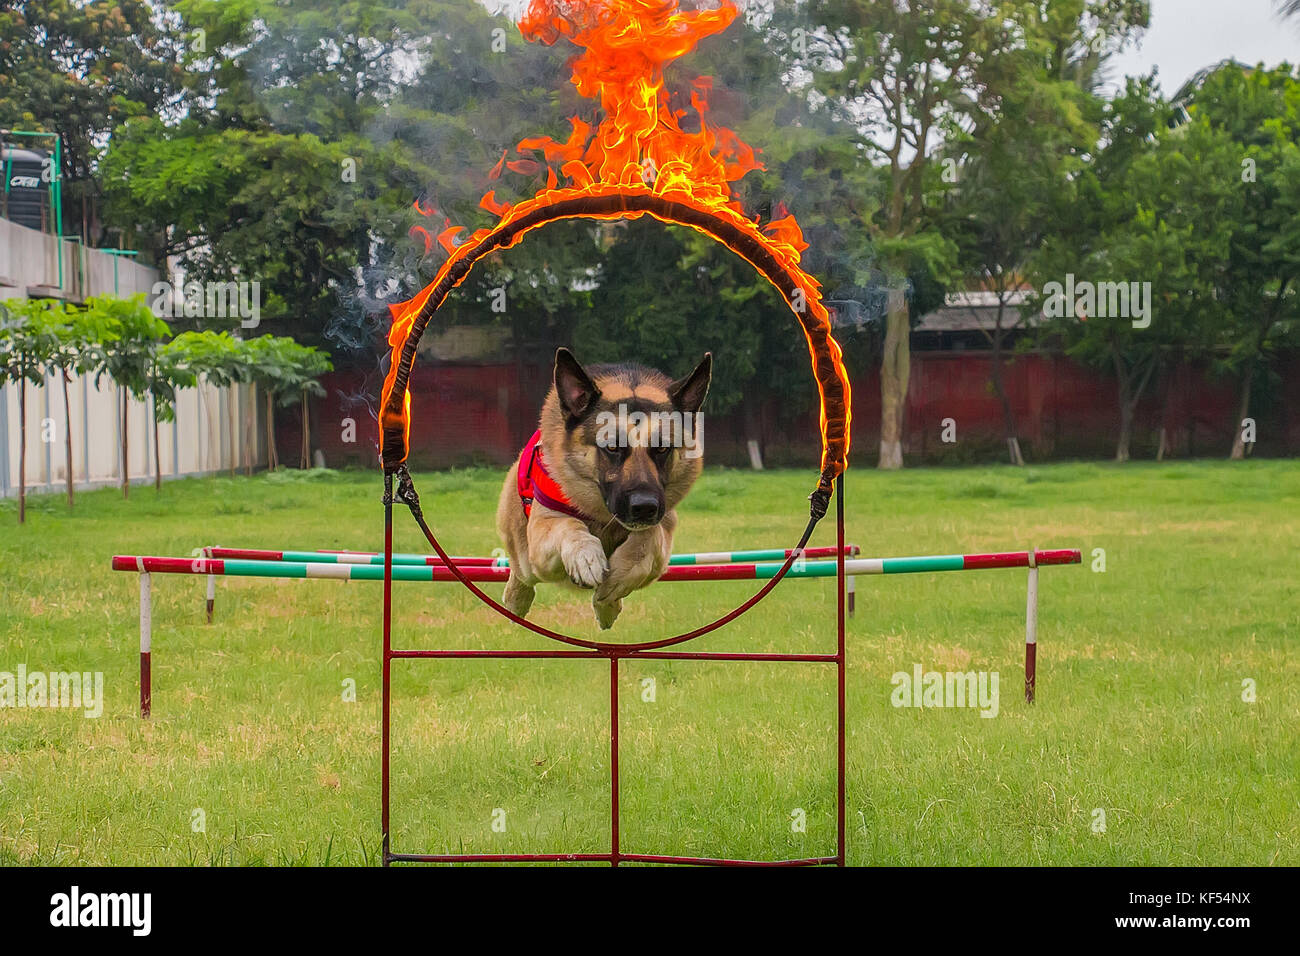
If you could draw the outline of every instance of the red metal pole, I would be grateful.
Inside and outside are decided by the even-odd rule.
[[[1025,687],[1025,701],[1031,704],[1035,701],[1036,683],[1037,608],[1038,576],[1039,553],[1034,549],[1028,551],[1028,564],[1026,628]]]
[[[1036,686],[1036,643],[1027,643],[1025,655],[1025,698],[1028,703],[1034,703]]]
[[[619,822],[620,818],[619,799],[620,783],[619,760],[619,733],[618,660],[617,656],[610,656],[610,742],[611,766],[611,867],[619,866],[620,851]]]
[[[206,602],[205,606],[206,614],[206,623],[210,625],[214,619],[215,589],[215,577],[209,573],[206,578]],[[211,559],[214,548],[209,547],[204,547],[202,552],[205,559]]]
[[[151,628],[152,605],[151,576],[149,572],[141,572],[140,577],[140,708],[142,718],[149,718],[151,714]]]
[[[385,547],[383,609],[382,709],[381,812],[382,850],[382,866],[387,867],[390,863],[389,853],[390,843],[389,824],[390,812],[390,682],[391,649],[392,545],[392,505],[391,501],[392,477],[386,475],[387,491],[385,498]]]
[[[846,836],[845,831],[846,815],[845,775],[846,771],[846,639],[845,616],[846,607],[844,542],[845,538],[844,477],[842,473],[837,480],[836,500],[837,504],[837,582],[838,598],[837,619],[838,641],[837,645],[838,713],[837,835],[837,849],[836,864],[841,867],[845,866]]]

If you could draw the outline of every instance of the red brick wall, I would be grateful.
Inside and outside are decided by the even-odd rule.
[[[415,365],[412,378],[412,464],[422,469],[478,463],[507,466],[536,425],[538,409],[549,383],[549,367],[529,364]],[[1113,455],[1119,422],[1115,381],[1064,356],[1039,353],[1015,356],[1005,364],[1004,383],[1013,405],[1024,454],[1031,460],[1058,458],[1107,458]],[[911,462],[1003,460],[1002,408],[989,384],[990,356],[983,351],[913,352],[905,425],[905,454]],[[1235,381],[1209,379],[1200,368],[1182,367],[1168,379],[1152,381],[1137,414],[1132,457],[1153,458],[1163,417],[1175,455],[1225,456],[1231,445],[1237,399]],[[372,410],[377,406],[378,374],[344,370],[325,378],[326,397],[312,402],[313,448],[321,449],[329,467],[372,466],[377,460],[377,430]],[[1291,354],[1276,366],[1280,383],[1260,399],[1258,454],[1300,454],[1300,355]],[[763,451],[769,464],[815,467],[819,450],[816,409],[793,414],[769,401],[760,411]],[[878,371],[853,376],[853,460],[874,465],[878,446],[880,405]],[[747,464],[743,418],[735,412],[708,418],[705,432],[709,461],[737,465]],[[296,465],[301,441],[299,409],[294,406],[282,409],[276,422],[281,461]],[[942,420],[955,419],[957,444],[941,442]],[[344,418],[355,422],[355,441],[344,442]]]

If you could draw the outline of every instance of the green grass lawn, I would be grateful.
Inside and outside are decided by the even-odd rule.
[[[1300,864],[1300,600],[1297,596],[1300,462],[1249,461],[876,472],[865,467],[848,474],[849,537],[871,556],[1082,547],[1086,564],[1042,571],[1038,703],[1022,700],[1025,571],[997,571],[862,578],[849,634],[848,857],[853,864]],[[0,709],[0,862],[128,864],[375,864],[379,841],[380,587],[377,583],[219,578],[216,624],[203,624],[203,578],[154,574],[154,719],[137,717],[138,577],[108,570],[112,553],[187,555],[198,546],[378,549],[383,538],[378,474],[280,473],[263,477],[182,481],[165,487],[81,494],[71,516],[58,496],[35,500],[21,529],[11,500],[0,504],[0,671],[103,671],[107,701],[98,720],[65,710]],[[591,661],[394,661],[393,850],[410,852],[601,851],[608,849],[608,671]],[[834,667],[812,663],[626,662],[621,675],[623,851],[762,858],[834,853]],[[793,545],[804,522],[812,473],[708,470],[683,508],[677,551]],[[454,584],[396,584],[395,646],[518,648],[554,646],[506,623]],[[834,582],[788,581],[744,619],[691,645],[696,650],[834,651]],[[466,471],[415,476],[431,523],[450,553],[489,552],[500,473]],[[611,639],[643,640],[687,629],[734,607],[755,583],[663,584],[629,598]],[[972,709],[895,709],[891,674],[924,670],[999,672],[1000,713],[988,720]],[[532,616],[547,625],[594,638],[599,633],[582,594],[542,589]],[[426,550],[406,513],[396,514],[396,549]],[[834,543],[830,517],[812,543]],[[1090,568],[1095,548],[1105,549],[1105,573]],[[1243,680],[1255,680],[1257,700],[1243,702]],[[654,702],[643,701],[644,679],[654,678]],[[357,702],[343,700],[347,680],[355,681]]]

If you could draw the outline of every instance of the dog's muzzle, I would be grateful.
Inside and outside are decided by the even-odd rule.
[[[633,531],[644,530],[654,526],[662,520],[665,512],[664,502],[661,495],[642,491],[634,491],[627,494],[614,511],[615,518],[627,529]]]

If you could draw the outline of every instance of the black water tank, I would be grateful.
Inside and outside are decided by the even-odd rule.
[[[45,231],[53,226],[50,183],[46,180],[51,173],[49,166],[49,153],[45,151],[23,149],[4,144],[0,149],[0,165],[4,178],[4,189],[0,196],[0,216],[28,227]]]

